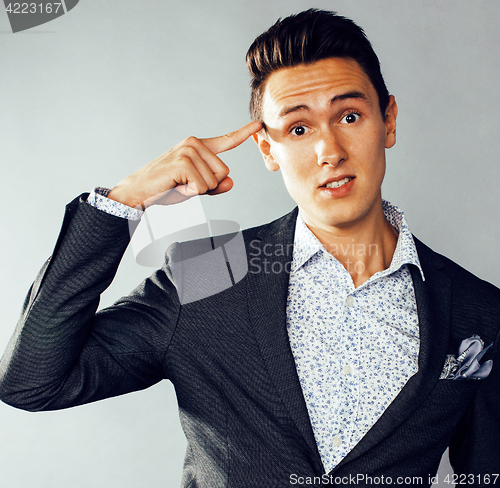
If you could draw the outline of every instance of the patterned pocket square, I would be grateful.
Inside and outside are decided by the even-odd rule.
[[[468,379],[484,379],[490,374],[493,364],[493,360],[488,360],[481,364],[479,362],[487,351],[492,345],[491,343],[487,348],[484,348],[484,343],[477,334],[462,341],[459,347],[458,357],[448,354],[440,379],[451,379],[455,380]]]

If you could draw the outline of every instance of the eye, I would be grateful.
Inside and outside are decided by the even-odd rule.
[[[341,119],[341,123],[351,124],[359,120],[360,116],[360,114],[352,112],[347,114]]]
[[[300,125],[296,126],[294,126],[290,131],[290,133],[296,136],[302,136],[306,134],[309,130],[307,127]]]

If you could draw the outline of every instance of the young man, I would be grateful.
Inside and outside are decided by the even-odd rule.
[[[188,441],[183,486],[249,486],[410,484],[428,486],[448,445],[453,466],[472,485],[492,484],[500,467],[496,441],[500,432],[499,337],[500,292],[414,239],[400,210],[380,198],[385,168],[385,150],[395,143],[397,106],[384,85],[377,58],[363,32],[352,22],[329,12],[311,10],[279,21],[253,43],[246,58],[253,78],[251,110],[255,121],[229,135],[210,139],[189,138],[121,182],[109,192],[99,189],[70,203],[55,250],[32,287],[19,326],[3,358],[0,390],[3,401],[28,410],[60,409],[144,388],[168,377],[176,388],[181,420]],[[168,251],[165,266],[117,304],[96,313],[99,295],[110,283],[129,240],[128,219],[136,219],[149,205],[174,203],[194,195],[230,191],[229,170],[216,154],[238,146],[252,134],[270,171],[281,170],[288,189],[299,208],[275,222],[243,232],[247,255],[245,276],[221,292],[186,301],[177,270],[188,270],[190,257],[203,257],[193,275],[199,287],[213,288],[219,275],[203,263],[205,240],[177,245]]]

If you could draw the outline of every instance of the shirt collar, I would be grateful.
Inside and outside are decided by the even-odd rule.
[[[405,217],[401,210],[387,201],[383,199],[383,209],[385,217],[389,222],[399,233],[397,244],[390,267],[382,272],[385,275],[396,271],[405,264],[413,264],[419,268],[423,281],[425,279],[414,241]],[[317,238],[305,224],[299,210],[296,227],[294,240],[293,263],[292,269],[295,271],[304,265],[311,257],[320,252],[327,254],[327,251]]]

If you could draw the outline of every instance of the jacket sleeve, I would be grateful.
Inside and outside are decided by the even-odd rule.
[[[127,297],[123,298],[110,307],[96,313],[101,293],[107,288],[113,279],[129,240],[129,221],[107,214],[87,204],[83,196],[68,204],[62,228],[52,256],[45,264],[33,284],[25,301],[19,322],[0,363],[0,399],[9,405],[32,411],[66,408],[149,387],[164,378],[163,361],[178,316],[180,305],[166,267],[157,271]]]

